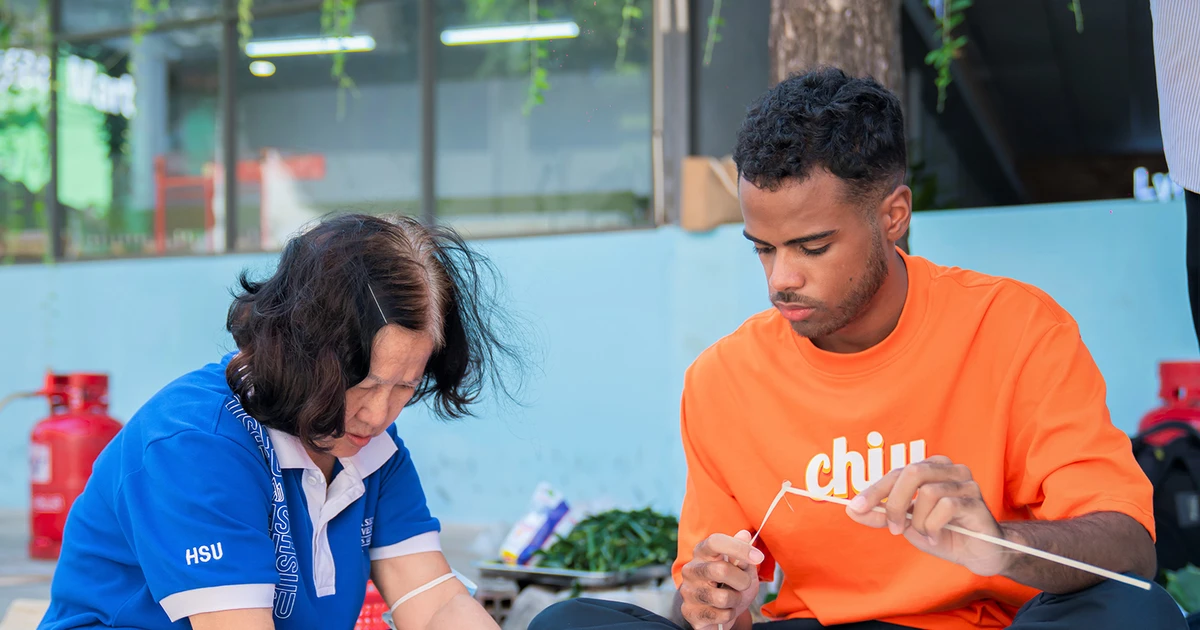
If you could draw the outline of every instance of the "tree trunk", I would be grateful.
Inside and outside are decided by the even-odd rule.
[[[883,85],[903,96],[903,68],[901,48],[899,0],[772,0],[769,41],[772,85],[793,74],[821,65],[838,66],[852,76],[872,76]]]
[[[904,104],[903,66],[900,29],[900,0],[771,0],[771,14],[768,46],[771,63],[770,77],[773,85],[792,75],[823,65],[838,67],[854,77],[870,76],[897,94]],[[908,252],[908,237],[907,232],[898,245]]]

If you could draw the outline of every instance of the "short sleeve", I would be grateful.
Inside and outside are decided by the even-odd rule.
[[[398,449],[376,474],[380,476],[380,486],[374,521],[374,530],[370,555],[372,561],[418,553],[441,550],[439,532],[440,522],[431,516],[416,468],[408,450],[399,438],[393,437]]]
[[[1034,347],[1019,374],[1014,393],[1006,466],[1008,499],[1014,507],[1028,509],[1035,518],[1049,520],[1072,518],[1099,511],[1121,512],[1137,520],[1154,537],[1152,486],[1134,458],[1129,437],[1112,424],[1107,404],[1105,382],[1073,321],[1051,327]]]
[[[744,516],[744,510],[721,479],[714,473],[707,455],[690,431],[688,417],[689,404],[694,405],[693,389],[685,383],[680,415],[681,438],[687,466],[685,493],[679,520],[678,549],[672,572],[677,587],[681,586],[683,566],[692,560],[695,547],[706,538],[715,533],[733,535],[742,530],[753,531],[756,525],[747,523]],[[767,557],[759,566],[759,578],[763,581],[770,581],[774,578],[775,568],[774,560],[761,537],[755,544]]]
[[[271,608],[279,574],[275,567],[275,543],[269,534],[272,504],[268,489],[271,481],[263,460],[226,437],[195,431],[188,431],[151,443],[143,456],[143,467],[127,476],[117,491],[115,502],[118,519],[145,576],[148,589],[173,622],[199,613],[248,608]]]

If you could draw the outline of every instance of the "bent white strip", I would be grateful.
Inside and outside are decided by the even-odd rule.
[[[413,598],[447,581],[456,577],[454,573],[449,573],[432,580],[408,593],[402,597],[390,608],[389,612],[394,616],[397,608]]]
[[[1066,566],[1110,579],[1146,590],[1150,590],[1152,586],[1149,582],[1124,575],[1085,563],[999,538],[966,529],[949,523],[944,529],[970,537]],[[785,482],[783,492],[804,496],[814,500],[849,505],[850,501],[846,498],[812,494],[802,490],[790,487],[790,483]],[[887,514],[886,510],[880,506],[876,506],[873,511]],[[907,518],[912,518],[910,513]]]

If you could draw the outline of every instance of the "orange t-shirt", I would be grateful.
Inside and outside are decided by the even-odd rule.
[[[939,453],[969,467],[992,513],[999,521],[1069,518],[1096,511],[1117,511],[1133,517],[1153,534],[1152,488],[1132,455],[1129,438],[1111,424],[1105,400],[1105,384],[1070,315],[1042,291],[1016,281],[933,264],[921,258],[904,255],[909,282],[905,305],[896,329],[878,345],[854,354],[826,353],[795,333],[775,309],[756,315],[704,352],[687,371],[681,411],[681,430],[688,471],[674,575],[677,585],[697,543],[712,533],[755,532],[784,479],[811,492],[852,497],[892,468]],[[791,495],[772,514],[757,544],[767,557],[760,570],[761,579],[772,580],[776,563],[785,575],[778,598],[762,610],[770,618],[816,618],[825,626],[874,619],[922,629],[1006,628],[1018,609],[1037,592],[1003,577],[981,578],[960,566],[919,551],[902,538],[853,522],[841,506]]]

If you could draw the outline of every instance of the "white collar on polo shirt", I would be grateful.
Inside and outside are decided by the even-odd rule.
[[[312,542],[314,577],[318,597],[334,594],[336,572],[328,538],[327,524],[344,509],[363,495],[365,491],[363,480],[384,465],[398,450],[394,440],[386,432],[374,438],[355,455],[349,458],[339,458],[343,468],[329,484],[319,468],[312,460],[299,438],[269,427],[268,433],[282,469],[303,469],[303,487],[314,537]]]

